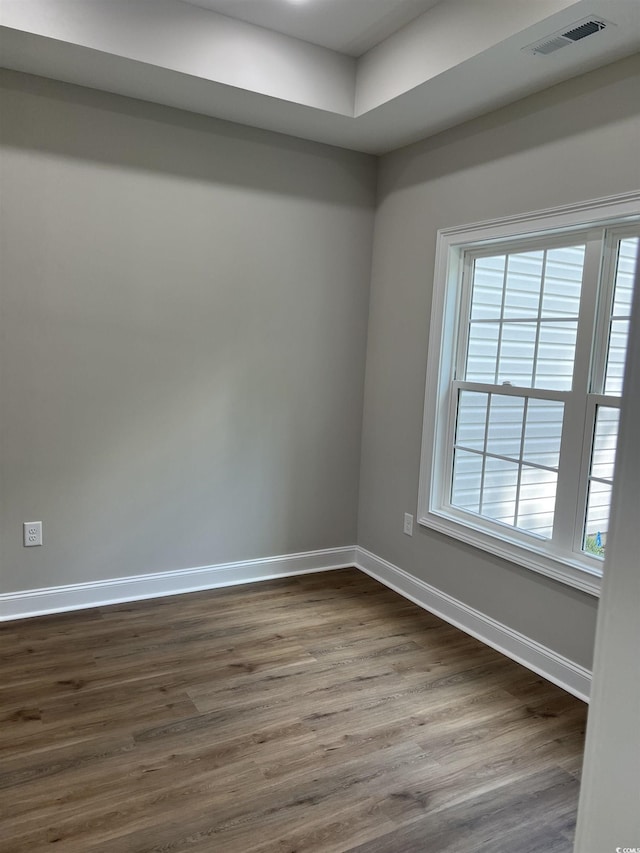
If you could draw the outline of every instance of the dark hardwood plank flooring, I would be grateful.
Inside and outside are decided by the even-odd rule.
[[[0,798],[2,813],[0,848],[8,853],[37,853],[54,849],[72,853],[458,853],[463,849],[493,853],[571,853],[587,708],[578,700],[354,570],[340,571],[7,623],[0,627]]]

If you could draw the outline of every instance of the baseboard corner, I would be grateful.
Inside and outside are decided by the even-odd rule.
[[[359,569],[411,601],[476,638],[570,693],[585,702],[589,702],[592,672],[545,646],[445,593],[363,548],[357,546],[356,565]]]

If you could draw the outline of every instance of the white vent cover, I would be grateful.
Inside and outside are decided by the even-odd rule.
[[[616,26],[603,18],[590,17],[581,20],[560,31],[556,32],[537,42],[522,49],[535,55],[546,55],[600,32],[608,26]]]

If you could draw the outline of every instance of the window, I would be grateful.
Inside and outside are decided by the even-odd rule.
[[[640,233],[640,194],[630,194],[614,199],[439,233],[428,366],[418,514],[420,522],[590,592],[598,591],[606,545],[621,395]]]

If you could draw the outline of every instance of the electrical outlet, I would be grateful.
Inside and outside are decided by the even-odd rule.
[[[403,531],[406,535],[413,536],[413,515],[408,513],[404,513],[404,520]]]
[[[36,521],[34,522],[27,522],[23,524],[23,541],[25,547],[38,546],[42,545],[42,521]]]

